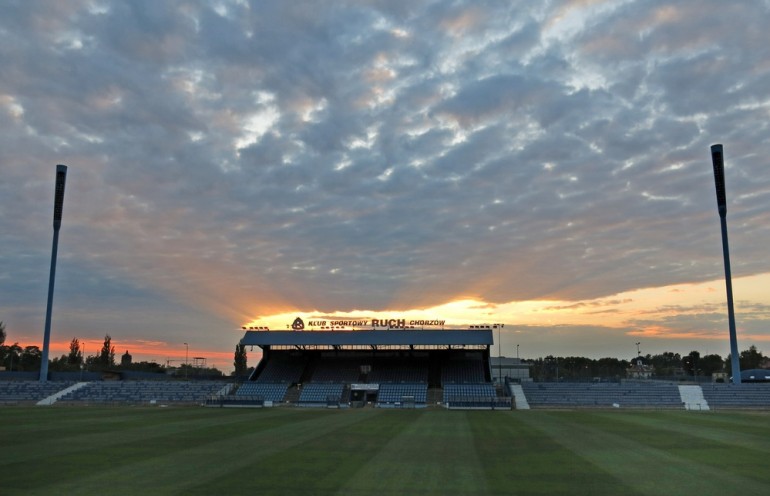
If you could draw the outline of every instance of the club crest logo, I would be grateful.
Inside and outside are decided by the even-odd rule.
[[[293,322],[291,328],[296,331],[300,330],[304,330],[305,326],[303,320],[299,317],[297,317]]]

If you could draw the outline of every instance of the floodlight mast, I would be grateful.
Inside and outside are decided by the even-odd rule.
[[[39,380],[46,383],[48,376],[48,364],[50,333],[56,265],[58,248],[58,238],[61,225],[67,169],[67,165],[57,165],[56,172],[55,195],[53,221],[53,237],[51,263],[49,277],[49,283],[45,326],[41,362],[40,375]]]
[[[718,210],[720,218],[726,286],[728,313],[729,332],[731,355],[731,364],[732,380],[733,384],[741,384],[741,378],[739,356],[737,341],[732,289],[731,274],[726,217],[726,193],[724,173],[724,163],[723,148],[722,144],[713,144],[711,148],[712,161],[714,173]]]

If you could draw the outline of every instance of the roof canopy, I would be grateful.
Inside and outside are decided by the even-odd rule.
[[[239,343],[245,345],[265,347],[272,346],[387,346],[391,345],[402,346],[462,346],[466,345],[475,346],[484,345],[491,346],[493,342],[492,330],[475,330],[368,330],[344,331],[247,331]]]

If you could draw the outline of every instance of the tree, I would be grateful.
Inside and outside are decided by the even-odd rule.
[[[752,345],[748,350],[741,351],[739,357],[740,370],[747,370],[759,368],[764,358],[763,354],[757,350],[756,346]],[[728,355],[726,362],[727,370],[731,370],[731,364],[732,356]]]
[[[6,334],[5,325],[3,321],[0,321],[0,346],[3,346],[6,338]]]
[[[724,361],[720,355],[716,354],[709,354],[701,357],[698,363],[697,368],[701,370],[703,375],[709,376],[715,373],[724,371]]]
[[[678,353],[668,352],[664,352],[664,353],[652,356],[648,355],[649,361],[653,368],[656,376],[661,377],[672,376],[681,371],[682,363],[682,358]]]
[[[21,354],[23,350],[18,344],[17,342],[12,345],[6,346],[2,346],[3,355],[2,362],[5,366],[8,371],[20,370],[20,360]]]
[[[237,344],[235,348],[234,358],[235,376],[242,376],[246,374],[247,366],[247,355],[245,345],[241,344]]]
[[[79,367],[83,361],[83,354],[80,348],[80,344],[78,338],[73,338],[71,342],[69,347],[70,351],[67,357],[67,364],[77,367]]]
[[[26,346],[22,351],[19,360],[19,370],[28,371],[34,371],[39,370],[42,362],[42,353],[38,346]]]
[[[757,350],[756,346],[752,345],[749,349],[744,351],[740,353],[740,362],[742,370],[747,370],[759,368],[761,363],[763,360],[763,354]]]
[[[115,348],[111,344],[111,337],[108,333],[105,337],[103,347],[102,347],[98,356],[98,365],[105,369],[110,367],[114,367],[115,363]]]
[[[687,375],[697,376],[700,371],[700,353],[697,351],[691,351],[688,355],[682,358],[682,365]]]

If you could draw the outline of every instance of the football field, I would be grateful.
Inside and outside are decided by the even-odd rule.
[[[0,410],[0,495],[100,494],[155,495],[171,494],[240,495],[463,495],[486,494],[655,495],[668,494],[689,495],[767,494],[770,490],[770,414],[766,412],[605,411],[499,411],[391,410],[378,409],[342,410],[288,408],[260,409],[215,409],[183,407],[7,407]]]

